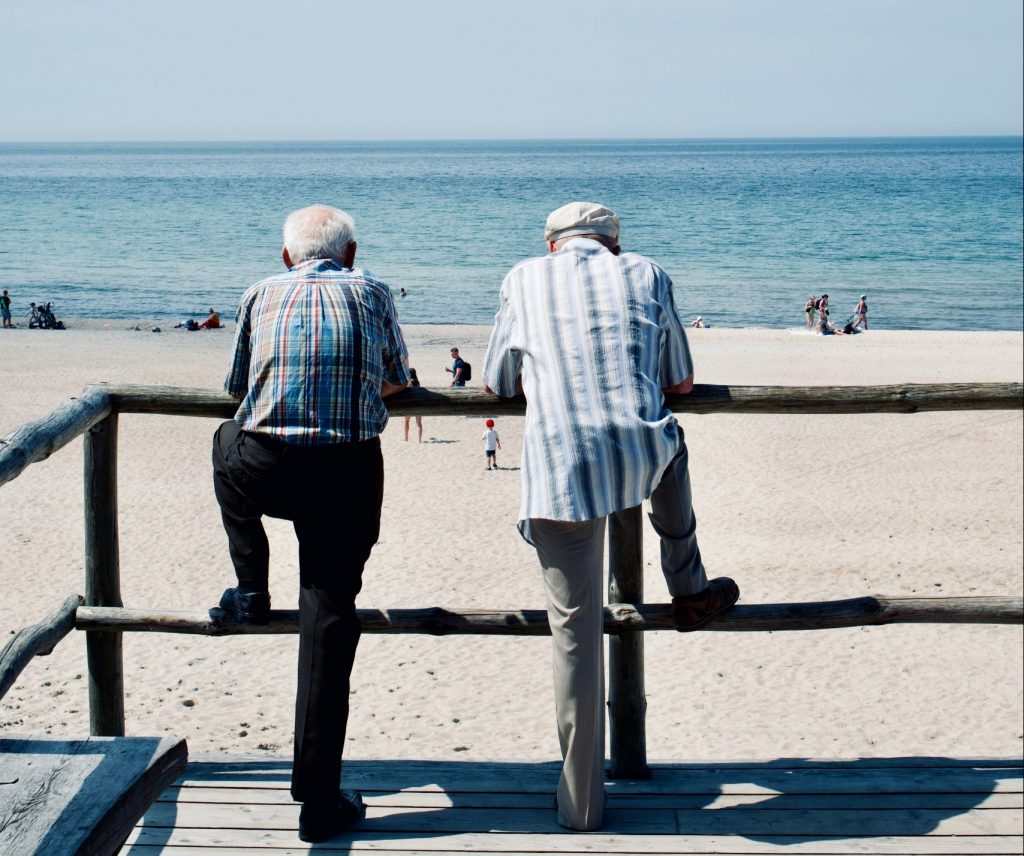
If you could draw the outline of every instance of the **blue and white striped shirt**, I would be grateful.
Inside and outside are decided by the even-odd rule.
[[[238,313],[233,362],[224,389],[243,400],[234,420],[246,431],[269,433],[293,445],[318,445],[367,440],[380,434],[388,420],[380,392],[382,379],[402,387],[409,381],[407,352],[389,287],[364,270],[346,268],[330,258],[304,261],[282,274],[259,282],[244,293]]]
[[[693,373],[692,361],[685,332],[675,310],[671,279],[654,262],[634,252],[616,256],[595,240],[574,238],[556,252],[520,263],[506,276],[484,366],[484,382],[500,396],[514,396],[517,376],[521,376],[528,407],[523,445],[520,529],[529,541],[527,521],[531,518],[577,521],[594,519],[637,505],[650,496],[680,446],[676,421],[664,403],[663,388],[679,384]]]

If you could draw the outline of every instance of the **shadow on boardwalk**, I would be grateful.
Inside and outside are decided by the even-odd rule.
[[[759,763],[657,764],[648,780],[609,781],[607,822],[601,832],[583,835],[581,847],[590,851],[725,852],[768,853],[780,847],[827,853],[830,841],[860,839],[868,852],[875,848],[869,841],[885,839],[887,853],[926,847],[940,853],[948,842],[957,842],[957,852],[972,852],[972,840],[990,852],[1005,852],[1022,827],[1021,760],[960,759],[915,757],[825,761],[782,759]],[[331,850],[461,850],[540,852],[564,850],[570,832],[557,826],[552,803],[560,768],[556,763],[496,763],[382,760],[345,762],[343,785],[361,790],[369,806],[366,820],[331,844]],[[190,764],[185,775],[147,813],[125,852],[138,856],[164,846],[266,848],[294,847],[297,808],[288,795],[290,765],[287,760],[223,759],[213,756]]]

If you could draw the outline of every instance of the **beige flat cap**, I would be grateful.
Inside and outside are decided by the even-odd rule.
[[[569,236],[583,234],[596,234],[610,237],[617,240],[620,233],[620,221],[616,214],[608,208],[596,203],[586,202],[572,202],[552,212],[547,219],[545,229],[545,240],[554,242]]]

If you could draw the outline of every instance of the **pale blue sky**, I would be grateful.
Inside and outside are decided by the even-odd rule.
[[[534,0],[341,0],[227,3],[216,0],[0,0],[0,141],[700,137],[1022,134],[1022,0],[591,0],[563,4]]]

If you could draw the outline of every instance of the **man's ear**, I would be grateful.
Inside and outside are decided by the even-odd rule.
[[[290,269],[293,265],[288,251],[286,247],[282,247],[282,259],[286,267]]]
[[[353,268],[357,249],[357,243],[353,241],[347,245],[340,261],[342,265],[349,268]]]
[[[549,252],[555,252],[556,250],[556,243],[552,241],[547,241],[547,247]]]

